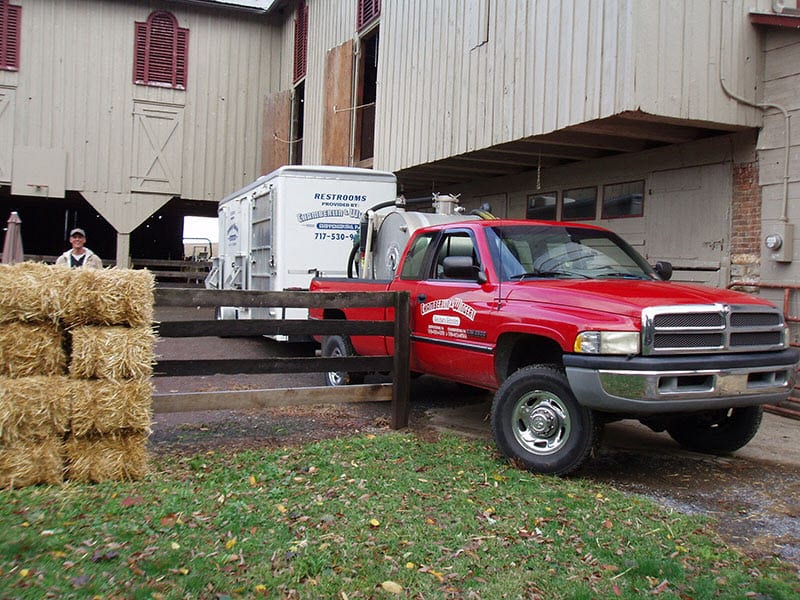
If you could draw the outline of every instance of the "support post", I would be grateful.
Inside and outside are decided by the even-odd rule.
[[[396,430],[407,427],[409,418],[410,374],[410,296],[408,291],[396,292],[394,303],[394,356],[391,419],[391,427]]]
[[[116,259],[116,267],[125,269],[130,268],[131,264],[130,257],[130,233],[117,232]]]

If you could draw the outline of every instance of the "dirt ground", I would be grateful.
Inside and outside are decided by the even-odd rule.
[[[633,421],[608,424],[599,454],[574,476],[605,482],[622,491],[644,495],[673,510],[689,514],[703,514],[713,517],[723,538],[753,557],[778,557],[796,566],[800,577],[800,421],[766,414],[760,432],[750,444],[731,456],[716,457],[684,451],[665,434],[657,434]],[[188,412],[155,415],[150,447],[154,453],[194,454],[212,449],[230,451],[248,448],[289,446],[327,438],[389,431],[390,406],[386,403],[351,404],[238,411]],[[417,435],[432,436],[444,431],[491,440],[488,419],[491,395],[425,376],[412,382],[412,406],[409,430]],[[218,376],[183,378],[155,378],[156,392],[303,387],[322,384],[321,374]],[[275,341],[249,338],[230,339],[197,338],[188,344],[183,340],[160,339],[157,352],[161,357],[203,360],[218,357],[252,358],[275,355]],[[302,354],[309,349],[298,346],[295,351]]]

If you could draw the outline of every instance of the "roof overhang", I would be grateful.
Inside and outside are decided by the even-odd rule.
[[[232,10],[266,15],[270,15],[280,11],[290,5],[293,0],[171,0],[178,3],[199,5],[221,9]]]
[[[753,25],[765,26],[788,29],[800,29],[800,12],[789,14],[782,14],[758,12],[750,12],[750,20]]]
[[[675,144],[680,144],[745,131],[748,127],[717,123],[702,122],[656,116],[639,111],[628,111],[613,116],[571,126],[552,132],[520,139],[396,171],[402,192],[407,195],[423,194],[480,179],[509,176],[567,165],[572,163],[640,152]]]

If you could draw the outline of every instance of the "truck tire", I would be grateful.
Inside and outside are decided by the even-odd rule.
[[[518,461],[528,470],[544,474],[565,475],[580,467],[595,451],[599,442],[602,425],[596,418],[592,410],[579,404],[572,392],[563,372],[558,368],[542,365],[524,367],[512,374],[496,392],[491,411],[492,430],[495,442],[503,454],[511,460]]]
[[[322,348],[322,355],[326,357],[347,357],[356,355],[351,342],[349,338],[345,336],[333,335],[325,338]],[[360,384],[364,382],[365,374],[342,371],[331,371],[325,373],[325,385],[332,387],[355,384]]]
[[[715,454],[721,454],[733,452],[744,446],[756,435],[762,419],[763,411],[762,406],[753,406],[704,412],[670,421],[666,429],[670,436],[684,448],[694,451]]]

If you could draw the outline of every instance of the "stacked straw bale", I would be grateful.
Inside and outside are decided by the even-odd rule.
[[[92,482],[141,478],[148,471],[146,441],[150,431],[154,334],[152,328],[154,279],[149,271],[70,269],[33,263],[0,266],[0,488],[59,483],[65,478],[73,481]]]

